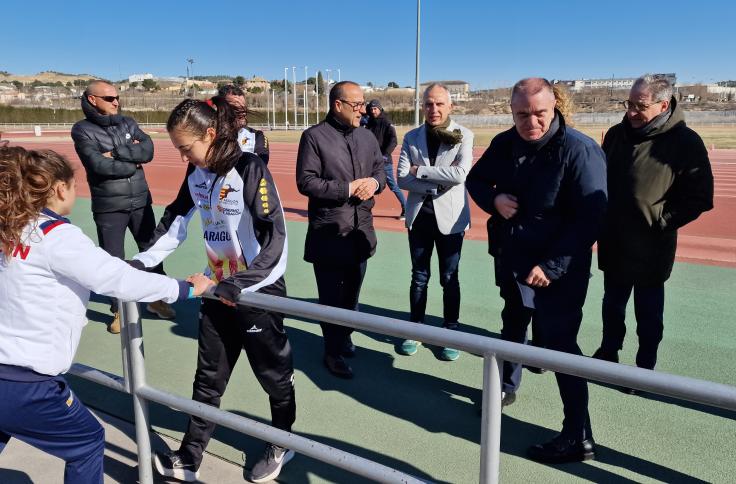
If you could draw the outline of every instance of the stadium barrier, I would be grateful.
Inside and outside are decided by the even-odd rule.
[[[413,323],[377,315],[330,307],[299,300],[255,293],[242,293],[237,302],[241,304],[406,339],[411,339],[444,347],[451,347],[483,357],[483,373],[480,466],[480,483],[497,483],[499,478],[501,419],[501,370],[504,359],[605,383],[633,388],[651,393],[736,411],[736,387],[718,383],[643,369],[457,331]],[[402,483],[418,483],[427,481],[369,460],[283,430],[157,389],[146,384],[143,345],[143,333],[137,303],[121,303],[121,339],[123,362],[123,377],[78,364],[72,366],[69,373],[113,389],[131,394],[133,399],[139,469],[139,483],[146,484],[153,483],[151,462],[150,431],[147,402],[152,401],[207,420],[259,439],[292,449],[296,452],[379,482]]]

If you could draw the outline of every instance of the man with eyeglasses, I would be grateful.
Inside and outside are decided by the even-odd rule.
[[[365,129],[359,129],[361,116],[366,112],[363,92],[358,84],[348,81],[335,83],[329,94],[329,111],[324,121],[304,131],[300,140],[297,159],[296,179],[299,192],[308,197],[308,226],[305,243],[304,260],[313,264],[320,304],[357,311],[360,291],[369,258],[375,253],[377,242],[372,216],[375,195],[384,188],[386,181],[383,158],[378,142],[371,132]],[[341,378],[353,378],[353,371],[344,358],[354,356],[356,350],[351,340],[352,329],[322,322],[324,342],[324,363],[329,373]]]
[[[677,242],[677,230],[713,207],[713,177],[706,147],[699,135],[686,126],[684,113],[673,96],[673,87],[665,77],[660,75],[644,75],[634,82],[627,100],[623,102],[626,112],[623,120],[608,131],[602,145],[608,160],[608,184],[609,202],[606,226],[599,241],[598,255],[599,267],[604,273],[604,294],[602,306],[603,331],[601,345],[592,357],[618,363],[626,331],[625,318],[627,303],[633,291],[639,345],[636,357],[636,366],[653,370],[657,360],[657,351],[663,335],[664,285],[672,272]],[[636,394],[635,390],[623,388],[625,393]]]
[[[150,137],[140,129],[135,120],[119,114],[120,104],[117,90],[113,84],[103,80],[95,80],[90,83],[81,97],[81,106],[86,118],[73,125],[71,133],[76,151],[85,169],[91,195],[92,210],[100,246],[110,254],[123,259],[126,228],[130,230],[141,252],[146,250],[156,225],[156,220],[151,206],[152,200],[142,165],[153,160],[154,145]],[[157,301],[146,306],[149,311],[164,319],[173,319],[176,315],[174,309],[165,301]],[[114,334],[121,332],[117,301],[111,300],[113,319],[107,330]],[[163,274],[163,268],[159,265],[153,271]]]

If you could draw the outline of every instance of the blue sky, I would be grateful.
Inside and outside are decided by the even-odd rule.
[[[164,2],[128,0],[121,2],[3,1],[0,33],[0,70],[27,75],[44,70],[92,74],[116,80],[133,73],[149,72],[159,76],[185,75],[187,58],[194,58],[194,74],[260,75],[270,79],[283,77],[284,66],[297,66],[297,81],[303,78],[305,64],[313,76],[316,69],[340,69],[342,78],[382,85],[392,80],[403,86],[414,84],[415,0],[373,0],[369,2],[326,0],[310,1]],[[551,1],[423,0],[422,9],[421,80],[464,79],[475,89],[510,85],[520,78],[535,75],[558,79],[628,77],[648,72],[676,72],[681,83],[736,79],[736,1],[719,0],[694,2],[653,0],[640,2]]]

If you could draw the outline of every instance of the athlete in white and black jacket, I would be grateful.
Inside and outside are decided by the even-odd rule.
[[[214,98],[214,106],[203,101],[186,100],[174,109],[167,125],[171,140],[189,166],[176,199],[167,207],[154,235],[155,241],[148,250],[133,258],[147,267],[154,267],[179,246],[187,236],[187,226],[195,211],[199,211],[208,263],[205,273],[217,283],[214,293],[223,301],[204,300],[200,312],[198,362],[193,391],[193,400],[218,406],[241,350],[245,349],[249,362],[258,381],[269,396],[273,426],[290,432],[296,413],[291,349],[283,324],[283,314],[234,304],[242,290],[286,296],[284,276],[287,258],[287,237],[283,213],[276,187],[264,162],[254,154],[241,151],[237,143],[237,128],[225,114],[232,112],[223,98]],[[216,425],[193,415],[179,450],[156,456],[155,463],[158,471],[164,475],[186,480],[196,480],[203,453]],[[254,467],[251,478],[254,482],[264,482],[276,478],[283,464],[293,456],[293,451],[269,444],[263,457]]]

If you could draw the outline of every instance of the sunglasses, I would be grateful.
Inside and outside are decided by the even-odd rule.
[[[103,99],[105,101],[109,103],[111,103],[114,101],[119,101],[120,96],[105,96],[91,95],[97,98]]]

